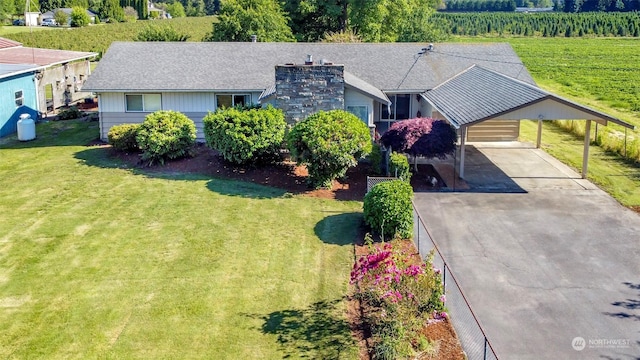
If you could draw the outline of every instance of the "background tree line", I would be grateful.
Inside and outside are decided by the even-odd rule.
[[[446,2],[445,7],[442,11],[457,12],[489,11],[494,12],[513,12],[516,8],[516,0],[452,0]]]
[[[557,8],[561,9],[565,12],[592,12],[596,11],[615,12],[619,12],[640,11],[640,0],[558,0]]]
[[[507,35],[552,37],[563,36],[568,37],[591,36],[627,36],[640,37],[640,12],[619,12],[615,13],[595,12],[572,14],[553,12],[542,13],[438,13],[433,16],[433,21],[440,31],[454,35],[469,35],[473,36],[492,35]]]

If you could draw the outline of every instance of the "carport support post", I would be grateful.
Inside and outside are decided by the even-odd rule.
[[[585,130],[584,149],[583,155],[582,172],[582,178],[585,179],[587,178],[588,160],[589,155],[590,139],[591,120],[586,120]]]
[[[465,128],[464,126],[460,128],[461,132],[460,156],[460,161],[459,176],[462,180],[464,177],[464,168],[465,152],[466,126]]]
[[[540,118],[538,121],[537,133],[536,148],[540,149],[539,148],[541,147],[541,143],[542,125],[542,121]]]

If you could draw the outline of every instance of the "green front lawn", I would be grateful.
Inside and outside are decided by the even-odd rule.
[[[285,356],[319,358],[357,358],[357,350],[345,320],[344,307],[353,254],[352,244],[361,220],[361,203],[286,196],[283,191],[246,183],[212,179],[194,175],[159,176],[130,169],[108,156],[106,148],[85,146],[98,135],[97,123],[75,122],[53,122],[37,126],[38,140],[25,143],[0,138],[0,345],[0,358],[152,358],[279,359]]]

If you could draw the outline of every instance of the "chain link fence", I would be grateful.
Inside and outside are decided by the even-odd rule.
[[[414,221],[414,242],[419,250],[421,256],[424,260],[433,249],[434,254],[433,261],[433,266],[441,270],[442,279],[445,290],[446,300],[446,306],[456,332],[466,355],[469,360],[483,360],[498,359],[492,346],[478,320],[471,308],[458,282],[441,253],[414,205],[413,207]]]
[[[367,193],[377,184],[383,182],[389,181],[398,179],[395,177],[371,177],[367,176]]]

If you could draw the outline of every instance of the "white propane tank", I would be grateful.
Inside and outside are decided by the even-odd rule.
[[[36,132],[35,123],[33,119],[31,118],[30,114],[21,114],[20,119],[17,123],[17,132],[19,141],[28,141],[32,140],[36,138]]]

